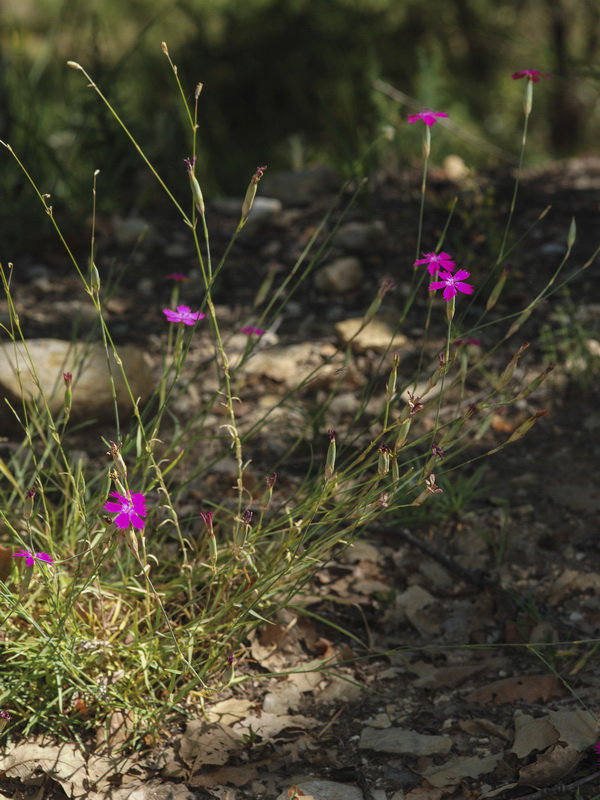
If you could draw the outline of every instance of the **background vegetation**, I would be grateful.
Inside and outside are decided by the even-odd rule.
[[[449,0],[432,13],[429,5],[417,0],[102,0],[5,0],[0,25],[0,138],[11,145],[55,199],[76,208],[88,193],[93,169],[102,169],[100,205],[134,209],[154,199],[155,184],[141,171],[139,161],[108,115],[65,65],[68,58],[80,62],[117,107],[138,139],[153,143],[148,155],[168,180],[180,170],[189,145],[184,142],[181,105],[171,91],[172,72],[160,54],[160,42],[166,40],[184,86],[191,96],[198,81],[204,84],[200,107],[200,171],[205,191],[241,194],[256,165],[269,162],[271,169],[299,167],[319,161],[333,162],[346,174],[353,172],[384,124],[403,125],[407,112],[427,106],[447,111],[459,128],[438,139],[437,158],[454,151],[480,166],[517,155],[520,142],[515,140],[520,104],[505,102],[515,88],[508,75],[518,69],[535,67],[554,76],[540,100],[539,123],[528,144],[529,159],[572,155],[592,146],[600,115],[595,101],[599,78],[600,5],[594,0]],[[27,215],[30,197],[17,170],[7,159],[0,170],[1,187],[12,208]],[[371,167],[405,162],[401,135],[384,150],[370,151]],[[405,107],[373,87],[380,78],[405,94],[414,107]],[[481,147],[462,146],[461,134],[480,136]],[[494,143],[493,156],[485,146]]]

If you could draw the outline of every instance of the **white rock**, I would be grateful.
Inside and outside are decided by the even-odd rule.
[[[317,288],[329,294],[344,294],[359,288],[364,280],[364,272],[359,259],[354,257],[347,257],[338,259],[323,267],[315,274],[314,281]]]
[[[22,390],[27,401],[37,398],[39,404],[40,390],[54,415],[63,407],[65,389],[63,379],[63,372],[71,372],[73,376],[73,389],[72,416],[90,418],[110,415],[113,409],[107,362],[104,348],[97,344],[88,345],[53,339],[27,340],[27,350],[23,343],[0,345],[0,396],[5,410],[5,397],[18,409]],[[118,352],[134,398],[140,397],[145,401],[153,390],[155,383],[144,351],[133,345],[118,347]],[[127,389],[119,367],[111,354],[112,371],[119,405],[123,411],[130,411],[132,407]]]

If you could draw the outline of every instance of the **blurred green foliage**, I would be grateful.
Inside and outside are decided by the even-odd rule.
[[[82,64],[124,117],[167,182],[185,179],[182,159],[190,152],[190,137],[172,75],[159,43],[165,40],[191,102],[196,83],[205,84],[200,100],[200,176],[207,196],[219,191],[241,195],[257,164],[269,164],[270,170],[326,161],[348,173],[401,162],[421,151],[412,135],[398,136],[394,144],[364,153],[386,124],[403,128],[406,113],[426,106],[447,112],[461,128],[511,155],[519,152],[523,86],[510,80],[511,72],[530,67],[554,74],[535,95],[536,125],[528,141],[528,158],[577,154],[592,144],[600,115],[596,103],[599,73],[600,5],[596,0],[451,0],[432,6],[417,0],[98,0],[4,0],[0,29],[0,138],[8,142],[61,206],[78,210],[89,194],[93,169],[101,169],[99,207],[127,212],[153,199],[156,188],[141,171],[139,157],[77,73],[66,68],[68,58]],[[27,216],[32,196],[7,153],[1,152],[0,187],[12,205],[4,211],[14,219],[15,207]],[[490,164],[490,154],[461,138],[459,129],[436,135],[436,159],[455,151],[470,165]],[[373,87],[380,78],[403,92],[412,103],[402,106]]]

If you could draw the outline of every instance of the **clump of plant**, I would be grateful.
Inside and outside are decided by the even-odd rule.
[[[242,330],[248,338],[242,357],[233,363],[214,302],[215,281],[226,267],[229,249],[248,220],[265,167],[259,167],[251,178],[229,246],[218,263],[213,263],[209,224],[196,154],[201,83],[196,88],[192,105],[163,44],[184,105],[190,132],[191,156],[184,162],[192,198],[188,210],[162,179],[112,105],[80,64],[74,64],[118,123],[183,219],[195,246],[204,294],[199,309],[185,302],[185,275],[171,273],[174,289],[165,314],[163,369],[152,401],[143,409],[130,389],[130,424],[122,421],[113,382],[115,440],[107,432],[103,445],[90,443],[98,459],[85,466],[69,452],[75,431],[70,415],[77,390],[77,363],[63,375],[64,404],[56,415],[44,395],[11,409],[23,437],[7,462],[1,462],[3,546],[14,549],[9,575],[0,585],[2,640],[0,707],[22,734],[36,729],[72,737],[105,722],[115,710],[125,713],[133,736],[158,731],[169,716],[199,706],[216,692],[246,679],[244,642],[250,630],[290,604],[318,567],[375,521],[433,500],[442,492],[437,478],[453,469],[471,443],[486,432],[495,409],[526,400],[549,375],[550,366],[524,385],[514,384],[516,366],[527,345],[522,343],[500,372],[487,367],[497,347],[517,332],[542,301],[548,297],[574,242],[574,226],[569,234],[567,254],[551,280],[523,309],[488,320],[505,287],[510,223],[515,207],[517,187],[501,249],[487,277],[476,280],[443,249],[443,240],[422,254],[421,236],[433,125],[446,114],[427,110],[409,117],[409,123],[424,123],[423,190],[416,257],[411,269],[412,288],[399,321],[400,326],[417,298],[428,297],[422,354],[427,350],[436,318],[442,317],[446,338],[434,367],[427,372],[424,356],[411,379],[401,377],[399,356],[381,359],[380,373],[385,382],[385,403],[377,418],[357,419],[343,432],[324,428],[302,481],[284,487],[285,456],[264,474],[262,488],[250,487],[248,449],[260,431],[267,428],[272,409],[242,432],[237,414],[239,369],[251,358],[283,306],[320,258],[315,236],[287,277],[277,286],[271,275],[262,287],[252,316]],[[172,408],[179,389],[189,378],[187,360],[201,325],[210,337],[212,354],[209,367],[218,384],[207,406],[220,403],[225,416],[218,432],[206,428],[207,408],[180,419]],[[82,267],[68,248],[47,197],[8,144],[4,144],[24,172],[62,242],[96,315],[105,351],[129,385],[112,332],[103,315],[105,291],[92,248],[89,267]],[[219,461],[234,458],[233,490],[189,501],[192,486],[205,486]],[[26,344],[12,300],[10,267],[1,271],[11,319],[4,329],[11,342]],[[535,410],[511,434],[486,452],[490,455],[523,436],[547,411]],[[366,310],[359,332],[372,321],[394,282],[387,280]],[[487,376],[487,390],[473,402],[466,387],[473,371]],[[532,69],[514,77],[526,77],[525,126],[538,73]],[[496,329],[496,345],[486,348],[471,347],[483,330],[488,342]],[[317,378],[333,359],[326,359],[296,390]],[[468,301],[474,300],[484,309],[476,320]],[[279,405],[295,403],[295,392],[286,393]],[[351,340],[343,352],[346,364],[351,358]],[[23,369],[34,369],[26,357]]]

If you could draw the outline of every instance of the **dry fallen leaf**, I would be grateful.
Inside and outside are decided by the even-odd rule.
[[[555,727],[545,718],[535,718],[519,711],[514,714],[515,738],[511,751],[521,760],[534,751],[542,752],[552,745],[557,743],[559,737]]]
[[[0,770],[9,778],[15,778],[28,782],[36,772],[41,771],[53,780],[59,783],[70,798],[86,798],[90,799],[104,797],[109,787],[109,777],[126,773],[133,763],[131,760],[115,760],[99,757],[90,757],[86,759],[81,751],[69,743],[54,744],[41,737],[23,741],[12,747],[8,753],[4,751],[0,756]]]
[[[219,724],[212,724],[202,721],[195,720],[190,722],[180,740],[180,747],[179,754],[182,760],[194,771],[204,765],[224,765],[229,759],[231,753],[243,749],[243,743],[242,738],[230,728]]]
[[[434,787],[440,788],[459,785],[466,777],[477,778],[493,771],[498,763],[503,757],[503,752],[482,757],[455,758],[440,766],[430,766],[421,773]]]
[[[134,720],[133,715],[129,712],[114,711],[104,725],[96,730],[96,743],[98,747],[106,748],[110,751],[117,746],[127,741],[130,737],[134,729]]]
[[[575,748],[558,744],[550,748],[546,753],[539,755],[533,763],[520,769],[518,786],[531,786],[537,788],[553,786],[564,780],[576,767],[582,756]]]
[[[546,702],[552,697],[560,696],[562,692],[559,681],[553,676],[545,675],[529,675],[531,676],[512,677],[500,680],[486,685],[471,693],[464,699],[468,702],[483,705],[494,703],[498,704],[511,703],[517,700],[530,703],[540,702]]]

